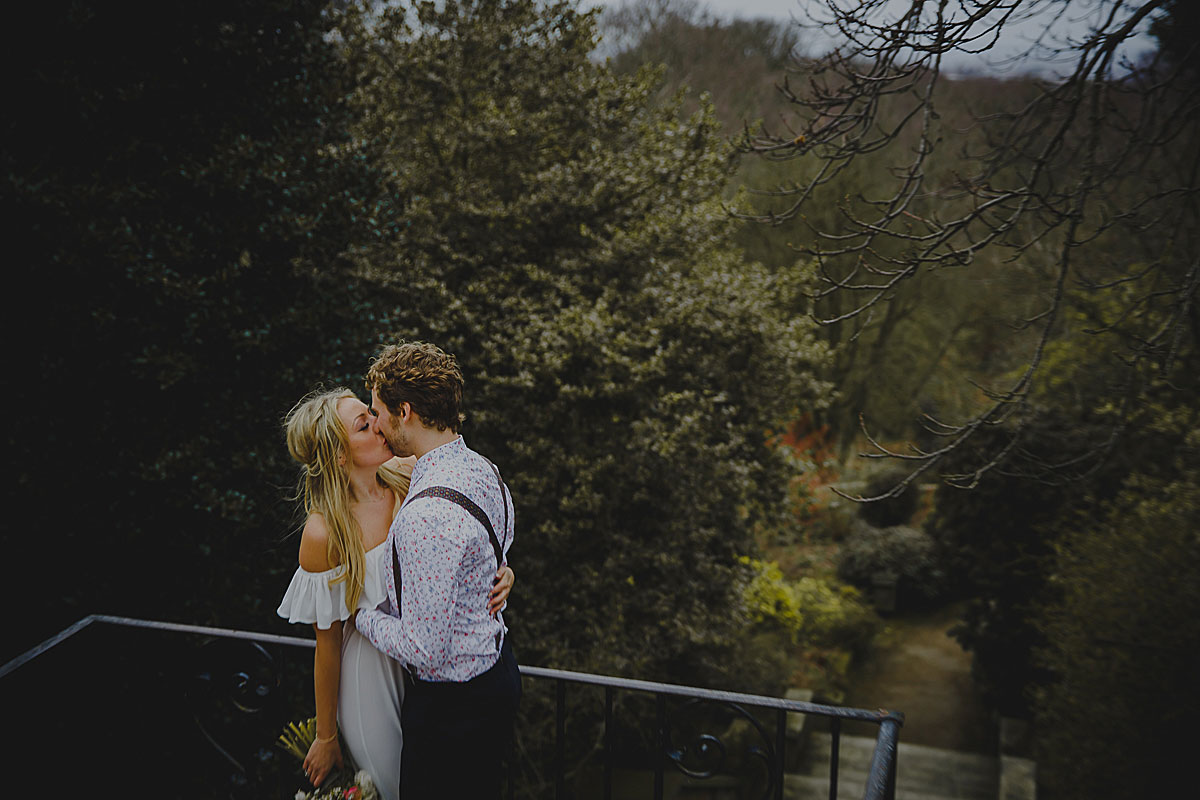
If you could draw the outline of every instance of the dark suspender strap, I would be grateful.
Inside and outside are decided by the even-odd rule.
[[[502,533],[506,539],[509,524],[508,511],[508,490],[502,479],[499,471],[495,464],[485,457],[481,456],[491,467],[497,478],[501,491],[501,501],[504,517]],[[498,631],[496,635],[496,645],[498,652],[502,646],[503,636],[502,632]],[[501,558],[502,549],[497,556],[498,564],[504,564]]]
[[[402,592],[402,586],[400,566],[398,560],[396,541],[395,537],[391,537],[392,541],[391,551],[393,563],[393,575],[396,592],[397,607],[396,612],[397,619],[402,616],[402,606],[401,602]]]
[[[436,486],[427,488],[408,498],[407,502],[411,502],[427,497],[441,498],[457,504],[473,516],[488,532],[498,567],[504,565],[504,556],[503,549],[491,522],[486,513],[473,501],[462,493],[448,487]],[[485,458],[494,471],[501,489],[501,500],[504,516],[503,534],[507,537],[508,519],[508,500],[507,489],[496,466]],[[401,591],[400,568],[393,538],[392,556],[397,598],[397,603],[400,603]],[[498,631],[496,635],[496,648],[500,649],[502,641],[502,632]]]
[[[492,468],[497,478],[501,491],[501,500],[504,516],[504,524],[501,534],[507,539],[508,519],[508,490],[502,479],[499,471],[495,464],[484,457],[484,459]]]
[[[484,526],[488,533],[497,561],[497,567],[503,565],[503,551],[493,527],[486,513],[472,500],[460,492],[448,487],[436,486],[426,488],[413,496],[409,502],[413,502],[426,497],[434,497],[447,500],[461,506]]]

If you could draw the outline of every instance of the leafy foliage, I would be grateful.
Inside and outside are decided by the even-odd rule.
[[[330,24],[321,2],[216,2],[180,10],[159,4],[53,3],[22,6],[11,75],[15,97],[4,124],[3,191],[23,255],[21,273],[53,284],[52,300],[13,292],[8,302],[32,303],[37,320],[14,365],[17,405],[33,416],[53,415],[54,424],[13,426],[5,436],[16,469],[14,521],[35,534],[12,535],[14,564],[46,564],[42,544],[53,542],[53,599],[41,615],[24,615],[8,645],[17,651],[87,613],[106,612],[263,626],[287,562],[269,557],[290,526],[283,486],[292,482],[275,422],[313,381],[355,375],[377,332],[360,307],[364,292],[347,282],[340,255],[362,233],[353,199],[375,180],[365,165],[334,156],[349,135],[341,71],[325,36]],[[29,570],[13,592],[23,598],[46,592],[44,569]]]
[[[751,620],[756,624],[775,624],[787,630],[795,643],[815,647],[841,647],[853,652],[863,652],[879,629],[879,620],[861,600],[859,592],[852,587],[810,577],[789,581],[783,575],[777,564],[743,557],[743,561],[754,570],[753,578],[746,589],[747,605]]]
[[[1162,409],[1160,427],[1186,431],[1172,458],[1166,458],[1159,474],[1132,476],[1099,519],[1082,520],[1055,545],[1053,583],[1055,599],[1038,610],[1036,621],[1045,638],[1039,661],[1054,677],[1040,692],[1037,717],[1041,758],[1054,797],[1167,796],[1188,782],[1189,733],[1200,710],[1200,690],[1196,682],[1200,644],[1200,537],[1200,438],[1194,409],[1175,414]],[[1094,715],[1099,710],[1118,737],[1096,735]]]
[[[1150,387],[1155,401],[1129,415],[1128,424],[1140,434],[1123,438],[1103,464],[1076,481],[1031,480],[1021,469],[1003,470],[969,491],[939,486],[929,529],[945,552],[955,591],[967,597],[962,624],[955,631],[960,642],[975,654],[974,667],[978,680],[1005,714],[1027,715],[1034,690],[1051,677],[1033,654],[1046,643],[1034,620],[1040,606],[1053,600],[1050,581],[1055,572],[1053,553],[1062,532],[1096,516],[1096,498],[1115,497],[1133,476],[1158,474],[1164,453],[1173,452],[1183,431],[1163,424],[1181,409],[1176,390],[1194,379],[1186,367],[1176,366],[1173,384]],[[1026,457],[1043,465],[1082,459],[1096,442],[1104,439],[1121,412],[1123,385],[1113,382],[1113,372],[1096,366],[1117,358],[1106,339],[1081,332],[1106,312],[1106,303],[1095,300],[1068,314],[1060,334],[1046,349],[1047,376],[1036,393],[1037,417],[1026,424],[1031,443]],[[961,454],[964,464],[1013,440],[1012,427],[998,427],[979,435],[978,449]],[[1194,358],[1190,344],[1180,350],[1185,359]]]
[[[1018,334],[1009,345],[1018,351],[1011,373],[986,376],[977,407],[951,417],[925,409],[927,431],[937,445],[901,452],[875,437],[879,455],[906,456],[915,474],[936,468],[948,480],[968,487],[1001,464],[1050,479],[1083,474],[1110,457],[1137,410],[1155,394],[1153,379],[1173,371],[1195,335],[1197,193],[1194,142],[1200,120],[1195,83],[1174,40],[1163,40],[1165,56],[1136,67],[1121,56],[1138,29],[1152,21],[1159,37],[1184,29],[1181,6],[1159,0],[1090,3],[990,0],[949,6],[866,0],[851,7],[831,0],[811,5],[814,16],[841,31],[849,43],[807,64],[805,80],[785,89],[790,113],[745,137],[743,147],[768,165],[744,209],[747,218],[793,230],[797,248],[819,260],[823,287],[817,312],[855,341],[875,328],[874,348],[909,345],[896,326],[914,314],[931,320],[943,307],[920,283],[920,277],[943,272],[974,276],[985,288],[994,276],[1009,287],[1023,273],[1034,277],[1024,292],[1033,307],[999,306]],[[1085,331],[1116,346],[1120,361],[1102,365],[1119,395],[1106,434],[1070,459],[1040,460],[1032,431],[1037,383],[1046,378],[1045,352],[1072,310],[1089,304],[1111,308]],[[1014,82],[971,106],[955,105],[956,91],[943,73],[944,58],[978,52],[1015,24],[1060,20],[1078,11],[1092,19],[1088,34],[1075,38],[1041,37],[1027,49],[1073,65],[1060,80]],[[944,462],[985,429],[1008,422],[1010,435],[960,473],[946,472]],[[864,192],[853,178],[866,168],[874,179]],[[849,397],[862,409],[865,391]]]
[[[822,697],[837,703],[843,697],[849,673],[854,662],[871,648],[882,628],[882,621],[864,600],[858,590],[830,576],[801,575],[793,580],[785,577],[779,565],[772,561],[744,558],[743,562],[752,570],[752,578],[744,589],[750,634],[745,644],[745,654],[766,662],[765,654],[773,649],[791,675],[791,685],[807,686]]]
[[[355,252],[359,273],[400,296],[393,327],[398,334],[439,341],[458,354],[470,381],[467,439],[500,464],[518,500],[519,540],[514,558],[522,582],[510,616],[527,662],[711,683],[725,680],[742,613],[740,555],[751,550],[754,528],[779,523],[789,472],[784,455],[767,443],[767,433],[825,390],[811,375],[824,353],[807,324],[787,313],[804,286],[797,277],[772,275],[727,247],[729,221],[716,202],[727,178],[727,158],[708,107],[684,117],[679,102],[657,106],[652,71],[628,79],[588,60],[595,36],[593,20],[564,3],[476,2],[420,7],[414,20],[398,10],[350,14],[344,27],[346,56],[359,76],[355,98],[364,157],[388,177],[388,195],[404,199],[404,210],[381,210],[380,227],[398,234]]]
[[[820,326],[817,333],[834,351],[825,376],[839,391],[816,416],[818,426],[827,426],[841,460],[852,454],[862,419],[877,436],[914,439],[924,448],[939,442],[918,425],[919,414],[956,417],[969,416],[983,407],[987,397],[970,382],[986,385],[1017,365],[1034,340],[1028,330],[1013,332],[1012,319],[1030,317],[1043,309],[1052,285],[1038,265],[1005,263],[1003,254],[980,252],[971,272],[951,269],[916,273],[896,288],[889,302],[865,323]],[[709,17],[700,5],[683,0],[639,0],[605,14],[602,22],[614,69],[629,73],[648,64],[663,65],[662,98],[682,90],[692,103],[710,97],[725,134],[745,142],[747,133],[760,130],[759,123],[785,127],[793,121],[790,98],[812,90],[814,60],[795,23],[773,20],[720,20]],[[780,145],[773,157],[739,159],[732,186],[746,186],[745,193],[727,197],[732,208],[768,223],[745,222],[732,231],[745,256],[777,270],[813,269],[804,253],[819,230],[848,235],[888,176],[897,170],[896,153],[903,157],[920,142],[908,135],[891,150],[860,154],[850,163],[831,166],[801,146]],[[1009,106],[1028,102],[1035,85],[1031,78],[941,77],[934,89],[942,135],[950,143],[928,167],[930,184],[950,189],[970,165],[969,155],[987,147],[983,132],[971,117],[1001,112]],[[827,173],[829,180],[817,187],[795,225],[771,214],[785,201],[779,194]],[[834,293],[794,309],[829,320],[853,309],[846,296]],[[940,216],[954,204],[939,194],[916,196],[911,219]],[[900,98],[882,97],[878,108],[887,125],[897,125],[905,114]],[[880,254],[898,258],[904,247],[880,241]]]
[[[283,627],[272,609],[294,560],[288,465],[277,422],[293,402],[319,380],[357,386],[369,355],[384,337],[431,339],[458,355],[468,378],[468,442],[499,463],[518,501],[517,589],[508,614],[524,662],[753,689],[777,684],[780,670],[738,667],[747,567],[756,531],[784,523],[791,465],[771,436],[801,406],[819,406],[829,387],[813,376],[827,352],[792,309],[803,302],[804,275],[771,273],[728,247],[729,221],[719,204],[730,162],[708,106],[684,115],[681,100],[660,106],[653,72],[624,77],[588,59],[596,41],[593,17],[565,3],[481,0],[412,8],[285,3],[209,4],[175,15],[77,2],[66,10],[35,9],[29,60],[15,76],[24,109],[5,123],[18,147],[5,153],[5,183],[37,269],[53,271],[64,288],[46,318],[47,335],[20,366],[22,404],[51,396],[72,421],[44,435],[26,427],[9,434],[30,529],[61,531],[62,460],[81,451],[95,457],[72,498],[91,520],[61,533],[63,597],[11,643],[15,649],[86,613],[100,611],[256,628]],[[161,15],[163,24],[148,44],[134,34]],[[36,100],[62,95],[48,115],[33,114]],[[21,537],[17,558],[33,559],[33,537]]]
[[[971,490],[939,485],[928,530],[943,552],[951,590],[966,598],[962,621],[952,632],[960,643],[974,655],[973,672],[978,684],[1003,715],[1025,716],[1029,709],[1029,689],[1045,679],[1045,672],[1034,663],[1033,651],[1042,641],[1032,622],[1035,605],[1043,596],[1056,521],[1069,510],[1072,494],[1062,487],[1033,483],[1016,476],[994,475]],[[1070,434],[1070,423],[1064,419],[1056,426],[1046,425],[1044,417],[1040,436],[1051,448]]]
[[[697,0],[636,0],[608,7],[600,20],[601,52],[608,55],[611,67],[619,73],[631,74],[651,63],[663,69],[663,80],[656,96],[665,101],[682,88],[687,98],[687,105],[693,107],[704,97],[711,101],[724,130],[733,135],[748,121],[762,114],[774,101],[778,76],[790,66],[803,45],[798,26],[774,19],[736,17],[727,21],[714,18]]]
[[[1003,714],[1027,714],[1034,691],[1056,678],[1050,657],[1039,661],[1051,617],[1059,624],[1100,603],[1101,589],[1086,589],[1085,574],[1100,573],[1106,545],[1075,563],[1062,554],[1064,532],[1106,530],[1118,516],[1101,501],[1121,495],[1121,508],[1157,503],[1168,477],[1162,472],[1188,428],[1161,424],[1194,406],[1197,393],[1196,124],[1198,119],[1194,3],[983,2],[973,5],[865,2],[809,4],[810,10],[854,37],[840,52],[797,61],[775,75],[784,90],[744,117],[767,121],[743,142],[759,158],[739,166],[738,178],[749,186],[735,207],[763,225],[734,232],[745,253],[775,269],[792,269],[798,254],[816,253],[828,290],[810,309],[836,323],[820,330],[836,358],[828,376],[839,392],[819,418],[849,453],[861,419],[884,448],[924,461],[975,489],[939,488],[930,529],[945,557],[952,590],[966,597],[966,616],[956,635],[974,653],[976,673]],[[954,50],[976,51],[995,33],[1030,15],[1078,12],[1095,15],[1091,33],[1069,40],[1042,39],[1035,47],[1075,66],[1062,80],[950,76],[939,68]],[[1089,763],[1114,776],[1123,757],[1080,725],[1069,724],[1067,700],[1043,724],[1046,765],[1064,765],[1061,782],[1042,769],[1047,781],[1064,788]],[[1131,677],[1124,687],[1065,668],[1051,690],[1071,699],[1073,713],[1136,697],[1156,709],[1173,694],[1187,699],[1189,687],[1159,670],[1159,691]],[[695,69],[651,34],[642,51],[668,64],[667,79],[725,97],[721,78]],[[1147,23],[1160,48],[1136,64],[1122,61],[1120,44]],[[1179,551],[1170,533],[1125,516],[1145,550]],[[1175,646],[1171,634],[1149,625],[1129,663]],[[716,35],[707,22],[671,29],[695,43]],[[1185,509],[1183,490],[1158,507],[1164,521]],[[1069,533],[1071,552],[1091,552],[1083,533]],[[1153,582],[1150,557],[1133,572]],[[1061,666],[1079,649],[1050,651]],[[764,82],[757,76],[739,81],[753,94]],[[915,439],[916,452],[890,444]],[[1077,589],[1089,598],[1063,604]],[[721,111],[740,122],[735,105]],[[913,427],[919,413],[929,428]]]

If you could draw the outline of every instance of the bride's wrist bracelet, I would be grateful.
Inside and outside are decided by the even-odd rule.
[[[319,737],[320,736],[315,736],[315,740],[317,743],[324,744],[329,743],[333,741],[337,738],[338,733],[335,727],[335,732],[329,737],[324,739]]]

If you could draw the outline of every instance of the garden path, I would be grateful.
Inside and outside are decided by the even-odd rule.
[[[897,615],[888,618],[888,629],[875,649],[851,674],[844,704],[852,707],[897,709],[905,713],[905,723],[899,735],[902,742],[968,752],[995,754],[997,745],[997,725],[982,700],[971,676],[971,658],[947,632],[959,621],[961,608],[956,604],[935,611]],[[873,735],[872,725],[859,730],[847,728],[846,733]]]

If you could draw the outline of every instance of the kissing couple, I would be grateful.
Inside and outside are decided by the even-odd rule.
[[[506,560],[514,535],[514,505],[496,465],[468,447],[461,434],[464,378],[455,358],[430,343],[403,342],[385,347],[370,364],[366,377],[370,406],[344,388],[307,395],[287,415],[285,423],[288,451],[302,465],[301,492],[305,514],[297,569],[277,612],[291,622],[313,624],[316,636],[314,667],[317,733],[303,764],[306,776],[317,787],[343,762],[339,732],[357,765],[368,773],[384,799],[499,798],[501,759],[508,750],[522,683],[501,613],[515,577]]]

